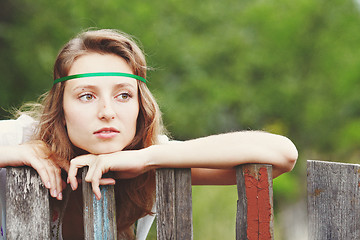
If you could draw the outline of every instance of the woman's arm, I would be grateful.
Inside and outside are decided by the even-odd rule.
[[[38,173],[44,184],[50,191],[51,196],[56,198],[61,201],[62,197],[62,190],[61,169],[57,166],[52,163],[47,157],[45,144],[39,141],[35,141],[37,142],[28,143],[20,145],[0,146],[0,167],[15,166],[13,167],[22,166],[29,166],[34,168]]]
[[[263,163],[273,165],[273,176],[275,177],[292,169],[297,159],[297,150],[293,143],[285,137],[278,135],[257,131],[244,131],[211,136],[182,142],[177,142],[159,145],[155,145],[145,149],[130,151],[122,151],[109,154],[97,155],[86,155],[73,159],[70,166],[68,182],[70,182],[73,189],[77,189],[76,175],[77,169],[85,166],[89,166],[89,170],[85,180],[92,183],[94,192],[98,197],[101,196],[98,188],[100,181],[104,181],[102,174],[109,171],[114,171],[117,178],[130,178],[152,169],[161,168],[192,168],[192,179],[194,184],[235,184],[235,174],[234,167],[241,164],[248,163]],[[106,179],[109,184],[113,184],[114,180]]]
[[[37,123],[34,119],[27,115],[21,115],[17,120],[0,120],[0,167],[15,166],[23,166],[25,165],[33,167],[39,174],[44,184],[50,191],[51,196],[55,197],[60,200],[62,197],[61,190],[62,192],[61,172],[61,168],[55,164],[53,164],[51,160],[47,158],[50,152],[42,141],[29,141],[34,134]]]
[[[189,167],[194,168],[192,172],[194,183],[200,182],[206,185],[206,181],[200,180],[203,178],[204,180],[209,179],[214,184],[217,179],[220,183],[230,181],[234,182],[234,175],[228,170],[240,164],[249,163],[261,163],[273,165],[273,178],[292,169],[297,159],[298,154],[295,146],[290,140],[282,136],[259,131],[244,131],[211,136],[182,142],[171,143],[164,145],[158,145],[152,146],[146,149],[150,157],[146,164],[148,168],[161,168],[165,167],[174,168]],[[229,169],[227,170],[212,170],[210,169]],[[219,174],[218,178],[212,179]],[[224,179],[229,175],[229,179]],[[206,169],[197,169],[199,168],[208,168]]]
[[[241,164],[248,163],[263,163],[273,165],[273,177],[276,177],[283,173],[291,170],[295,164],[298,154],[295,146],[290,140],[282,136],[259,131],[244,131],[211,136],[182,142],[172,143],[158,146],[158,145],[148,148],[150,159],[147,164],[151,168],[170,167],[168,168],[192,167],[192,183],[201,185],[212,184],[236,184],[236,179],[234,167]]]

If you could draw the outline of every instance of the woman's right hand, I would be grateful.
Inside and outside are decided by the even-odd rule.
[[[61,168],[50,159],[49,156],[50,151],[49,151],[47,146],[41,141],[33,141],[22,145],[10,146],[0,146],[0,167],[13,166],[29,166],[33,168],[37,171],[45,186],[45,187],[49,189],[51,196],[59,200],[62,200],[62,191],[66,186],[64,182],[61,177]]]

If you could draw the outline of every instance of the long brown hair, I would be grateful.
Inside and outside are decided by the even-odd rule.
[[[54,69],[54,79],[67,76],[74,61],[78,58],[89,53],[111,54],[115,54],[125,59],[132,69],[134,74],[146,78],[146,72],[147,68],[145,58],[143,53],[132,38],[121,32],[114,30],[102,29],[104,30],[91,30],[82,33],[68,42],[61,50],[55,62]],[[55,160],[59,166],[66,168],[69,164],[69,160],[78,155],[82,154],[82,151],[73,146],[67,134],[64,122],[63,97],[66,82],[61,82],[54,85],[44,98],[43,105],[43,113],[40,118],[38,134],[38,138],[47,144]],[[155,182],[154,177],[154,171],[150,171],[135,178],[123,180],[117,180],[115,188],[117,211],[117,223],[119,235],[128,239],[135,238],[131,227],[137,219],[151,213],[151,209],[154,203]],[[163,133],[163,127],[159,108],[154,98],[145,83],[138,81],[139,103],[140,107],[137,122],[136,134],[133,140],[124,150],[134,150],[144,148],[157,143],[158,136]]]

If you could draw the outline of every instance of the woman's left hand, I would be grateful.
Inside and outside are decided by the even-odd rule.
[[[84,181],[91,183],[93,191],[97,198],[97,199],[101,199],[101,194],[100,190],[99,185],[115,185],[115,179],[111,178],[103,178],[103,174],[104,174],[112,170],[115,174],[115,178],[133,178],[149,170],[146,166],[146,154],[143,154],[144,149],[140,150],[122,151],[113,153],[96,155],[94,154],[83,155],[75,158],[71,160],[69,169],[68,174],[68,179],[67,181],[71,186],[73,190],[77,189],[78,185],[76,177],[79,168],[90,166]]]

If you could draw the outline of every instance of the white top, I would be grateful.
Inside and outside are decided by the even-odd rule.
[[[14,120],[0,120],[0,145],[17,145],[29,141],[30,137],[34,134],[35,128],[37,123],[34,119],[27,115],[21,115],[18,119]],[[0,240],[6,239],[6,203],[5,199],[6,185],[6,168],[0,168],[0,228]],[[148,215],[138,220],[136,235],[136,240],[145,240],[147,236],[156,215]],[[168,142],[168,138],[165,136],[160,136],[159,140],[162,143]],[[56,221],[50,224],[60,224]],[[62,239],[62,235],[60,230],[60,235],[59,239]],[[155,212],[155,205],[152,211]],[[56,233],[51,235],[56,236]]]

